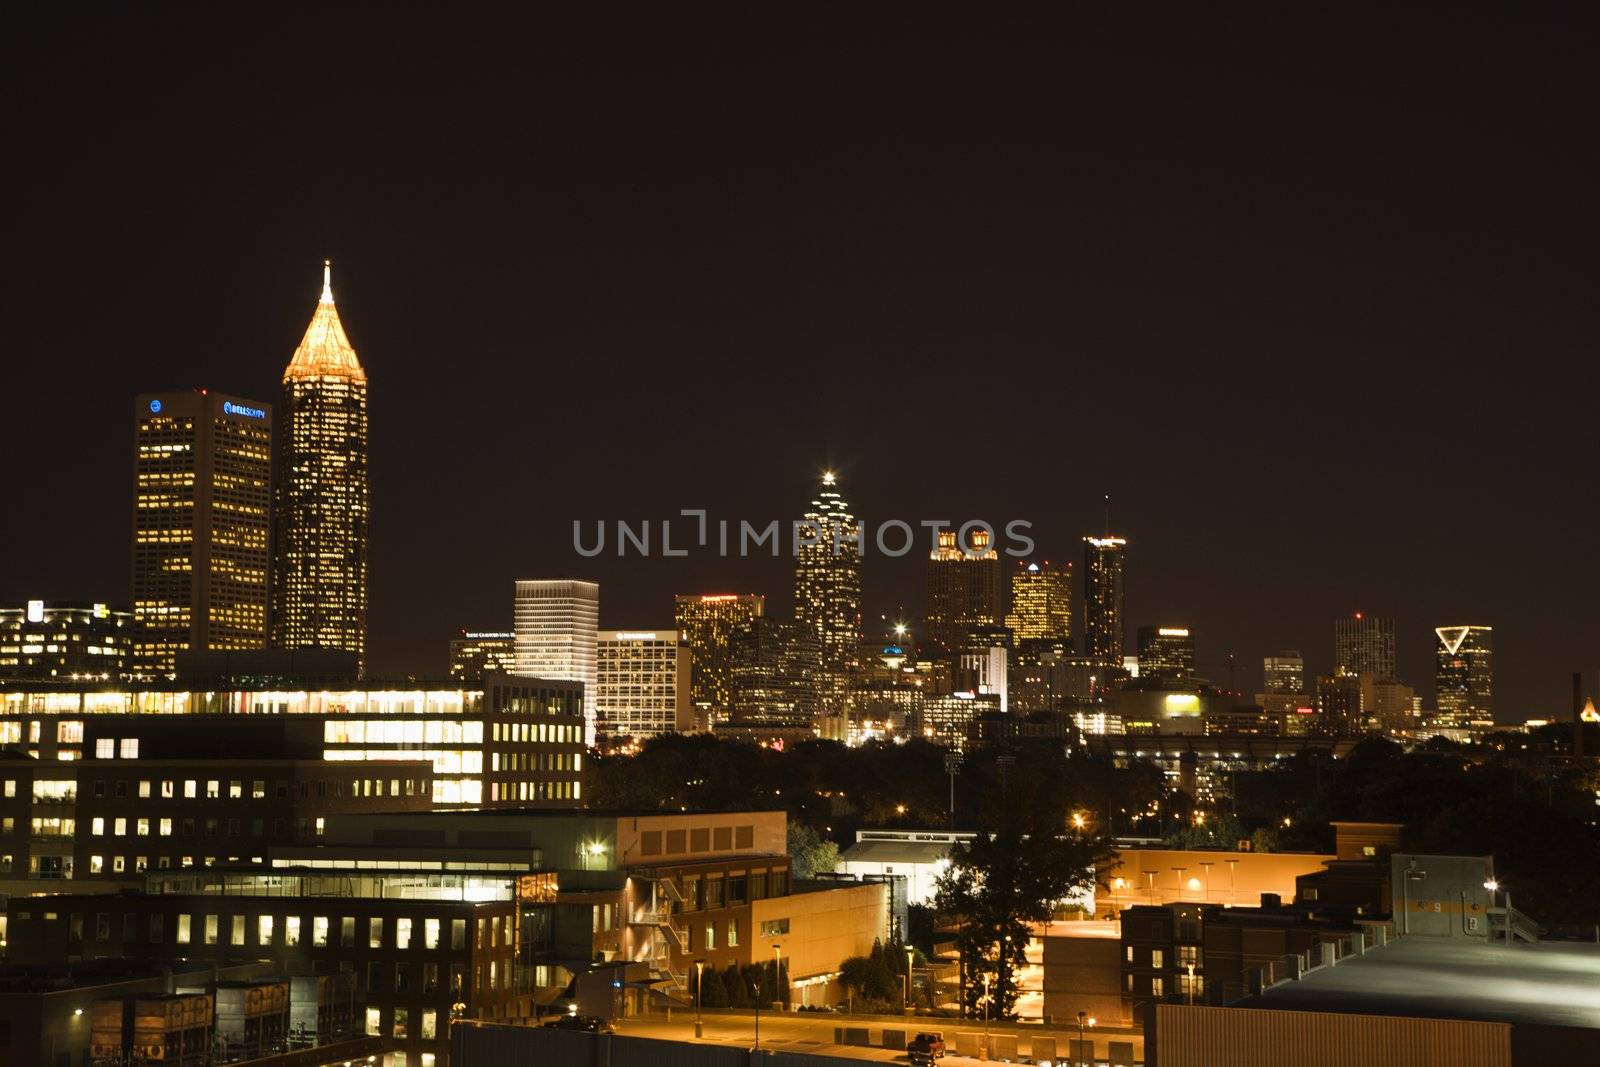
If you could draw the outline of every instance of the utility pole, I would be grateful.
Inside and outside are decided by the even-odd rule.
[[[955,750],[948,750],[944,760],[945,771],[950,780],[949,793],[949,826],[951,830],[955,830],[955,780],[962,763],[961,753]]]

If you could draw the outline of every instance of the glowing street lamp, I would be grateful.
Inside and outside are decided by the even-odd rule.
[[[698,958],[695,962],[696,972],[696,1012],[695,1035],[696,1039],[703,1038],[703,1016],[702,1012],[703,996],[703,978],[705,961]]]
[[[1092,1051],[1085,1050],[1084,1039],[1086,1027],[1091,1029],[1097,1024],[1097,1018],[1088,1015],[1086,1011],[1079,1011],[1077,1015],[1078,1027],[1078,1054],[1073,1061],[1081,1066],[1084,1062],[1083,1058],[1087,1051],[1087,1058],[1092,1065],[1093,1060]]]

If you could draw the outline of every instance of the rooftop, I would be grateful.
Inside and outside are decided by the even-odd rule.
[[[1298,981],[1281,983],[1240,1006],[1510,1022],[1600,1029],[1600,944],[1583,942],[1541,942],[1533,945],[1430,940],[1411,936],[1311,972]]]

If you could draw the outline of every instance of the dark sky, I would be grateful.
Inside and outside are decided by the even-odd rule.
[[[570,575],[601,580],[603,626],[668,625],[674,591],[763,590],[787,613],[787,571],[767,561],[578,559],[571,547],[572,520],[666,518],[685,506],[762,522],[800,512],[822,467],[842,470],[849,499],[866,518],[1031,519],[1044,555],[1075,560],[1111,492],[1113,526],[1131,538],[1129,624],[1189,622],[1212,674],[1232,652],[1253,689],[1262,653],[1300,646],[1315,671],[1331,666],[1331,618],[1356,608],[1398,617],[1402,672],[1432,702],[1432,626],[1469,620],[1496,626],[1502,719],[1564,711],[1571,670],[1600,668],[1595,547],[1595,43],[1592,28],[1523,16],[1392,14],[1342,24],[1258,11],[1175,22],[1143,6],[1127,24],[938,22],[901,8],[868,22],[854,9],[786,9],[793,21],[506,21],[457,13],[293,15],[269,8],[232,24],[205,10],[89,18],[47,9],[12,15],[4,46],[7,140],[0,328],[6,420],[0,595],[127,600],[132,394],[201,385],[271,400],[332,256],[341,315],[371,377],[373,504],[371,649],[377,674],[438,674],[455,629],[508,627],[513,578]],[[868,558],[868,617],[918,605],[921,564]]]

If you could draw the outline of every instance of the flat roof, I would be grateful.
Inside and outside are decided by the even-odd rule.
[[[948,842],[872,841],[856,841],[840,853],[840,860],[844,862],[933,864],[947,857],[954,845]]]
[[[1600,1029],[1600,944],[1584,942],[1544,942],[1508,946],[1502,942],[1430,939],[1411,936],[1314,971],[1299,980],[1279,984],[1239,1005],[1251,1007],[1476,1020]]]

